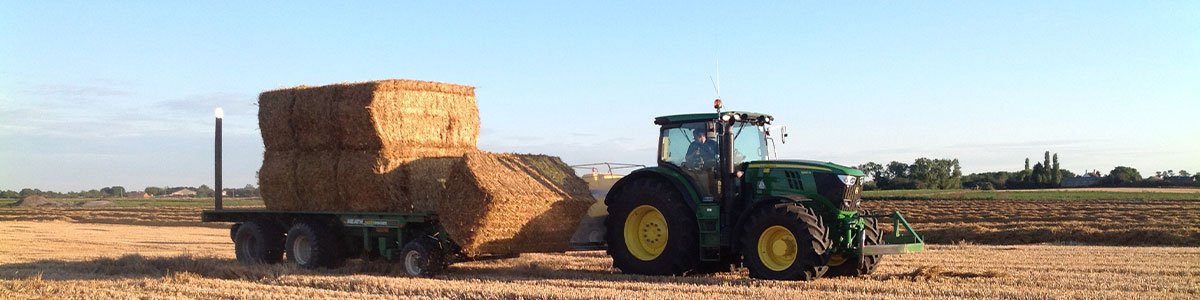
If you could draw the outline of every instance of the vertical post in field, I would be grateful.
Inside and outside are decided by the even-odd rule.
[[[215,200],[214,202],[216,210],[222,210],[222,193],[223,189],[222,184],[222,128],[223,110],[219,107],[217,107],[214,112],[215,118],[215,183],[214,194]]]

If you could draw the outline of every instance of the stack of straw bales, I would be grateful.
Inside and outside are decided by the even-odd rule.
[[[467,255],[565,251],[580,219],[594,202],[586,183],[558,158],[542,155],[493,154],[476,150],[479,119],[473,87],[412,80],[386,80],[315,87],[304,86],[263,92],[259,100],[259,120],[266,151],[259,175],[261,193],[268,210],[406,212],[433,212],[439,215],[443,227]]]
[[[566,250],[580,220],[590,206],[595,202],[585,181],[575,175],[573,170],[556,157],[541,155],[494,154],[483,152],[471,152],[452,167],[438,212],[443,226],[462,249],[463,253],[472,256],[483,254],[508,254],[526,252],[553,252]]]
[[[283,210],[362,211],[433,211],[447,172],[431,176],[427,170],[448,170],[448,166],[466,152],[475,149],[480,124],[473,87],[441,83],[409,80],[386,80],[314,87],[304,86],[263,92],[259,100],[259,121],[266,151],[259,178],[265,204],[270,209]],[[409,172],[425,172],[410,176]]]

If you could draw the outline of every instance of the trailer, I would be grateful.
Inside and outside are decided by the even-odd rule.
[[[248,264],[293,262],[304,268],[330,268],[339,266],[348,259],[383,260],[401,263],[406,273],[413,276],[427,276],[439,273],[452,263],[464,261],[516,257],[511,255],[468,257],[463,254],[440,225],[436,214],[426,213],[289,211],[254,209],[215,209],[202,211],[201,218],[203,222],[233,222],[230,231],[230,236],[234,243],[237,261]]]

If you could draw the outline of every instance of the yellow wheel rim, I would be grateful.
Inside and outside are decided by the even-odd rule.
[[[644,261],[649,261],[658,257],[663,251],[667,243],[668,237],[668,230],[667,223],[662,213],[654,207],[649,205],[641,205],[632,210],[625,221],[624,232],[625,243],[630,253],[637,258]]]
[[[798,248],[794,234],[789,230],[782,226],[776,225],[770,227],[763,231],[759,238],[757,247],[758,255],[762,263],[769,269],[775,271],[783,271],[792,265],[795,260]]]
[[[840,255],[832,255],[830,258],[829,262],[826,264],[829,266],[838,266],[846,262],[846,259]]]

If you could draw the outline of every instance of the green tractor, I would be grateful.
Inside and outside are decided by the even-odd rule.
[[[833,163],[802,160],[778,160],[769,158],[774,141],[770,127],[773,117],[758,113],[730,111],[722,112],[719,98],[714,104],[717,112],[663,116],[654,120],[660,127],[657,166],[638,169],[614,184],[605,201],[608,208],[605,239],[615,267],[626,273],[653,275],[681,275],[686,273],[727,270],[740,263],[748,269],[751,277],[784,280],[810,280],[825,276],[854,276],[872,273],[883,255],[923,251],[924,243],[899,213],[873,214],[859,208],[863,172]],[[891,219],[891,232],[886,235],[878,223],[881,218]],[[781,139],[787,134],[776,132]]]

